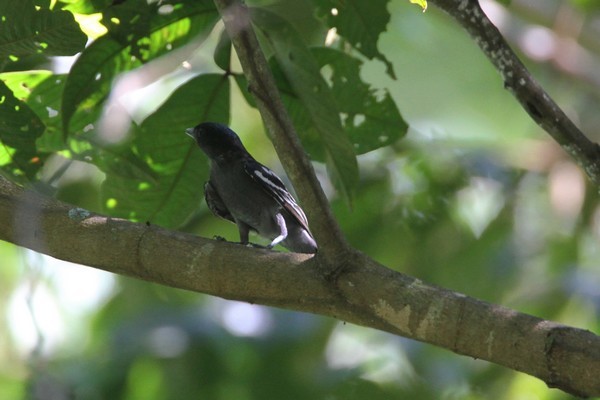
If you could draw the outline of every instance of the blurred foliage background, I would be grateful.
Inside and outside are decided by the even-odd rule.
[[[373,1],[373,7],[386,6],[390,16],[375,50],[386,57],[360,57],[359,76],[380,99],[388,95],[397,109],[396,130],[372,132],[372,138],[349,133],[357,154],[359,175],[351,189],[352,204],[321,162],[314,163],[342,229],[353,245],[389,267],[444,287],[544,318],[600,332],[600,211],[597,192],[574,162],[534,124],[502,86],[501,79],[470,38],[454,22],[430,5],[425,14],[405,0]],[[529,376],[423,344],[327,318],[225,300],[146,283],[55,260],[2,242],[0,246],[0,310],[0,398],[5,399],[445,399],[566,399],[571,397]],[[98,86],[84,96],[73,91],[78,107],[65,108],[62,79],[75,69],[72,57],[56,57],[46,52],[6,58],[0,78],[17,98],[26,98],[34,113],[60,117],[35,133],[40,168],[14,170],[10,157],[0,158],[4,174],[57,198],[91,210],[151,221],[209,237],[217,235],[236,240],[235,227],[213,217],[201,201],[206,162],[181,136],[181,142],[162,142],[154,127],[169,130],[169,124],[194,124],[204,119],[187,108],[190,96],[219,85],[218,66],[228,55],[212,58],[221,41],[219,25],[208,32],[178,25],[171,33],[186,32],[180,46],[153,48],[162,39],[154,37],[138,49],[139,63],[128,48],[124,74],[111,76],[105,71],[90,71]],[[596,0],[485,0],[481,5],[541,83],[592,140],[600,141],[600,8]],[[217,104],[206,117],[229,121],[255,157],[281,174],[282,170],[255,109],[249,104],[242,76],[220,86]],[[148,133],[159,147],[180,146],[189,159],[190,180],[198,189],[182,195],[193,216],[176,214],[182,205],[174,199],[165,219],[144,208],[154,200],[140,197],[140,184],[168,179],[170,164],[156,161],[157,154],[136,139]],[[268,3],[269,9],[290,22],[308,43],[322,41],[328,29],[315,15],[330,3],[315,1]],[[107,26],[127,21],[99,13],[110,2],[88,1],[35,2],[40,7],[71,10],[82,29],[98,48]],[[302,140],[314,159],[324,159],[323,151],[293,98],[285,98],[299,124],[306,123]],[[39,83],[51,76],[55,84],[32,83],[33,92],[12,72],[28,71]],[[94,142],[93,136],[122,131],[136,134]],[[151,119],[159,107],[183,121]],[[36,107],[31,101],[37,93],[45,100]],[[336,72],[322,67],[322,75],[332,78]],[[231,67],[234,74],[241,71],[233,58]],[[12,137],[3,136],[5,152]],[[147,165],[161,166],[161,176]],[[197,86],[181,86],[192,78]],[[105,142],[126,142],[114,148]],[[187,90],[178,100],[171,94]],[[28,93],[19,97],[16,87]]]

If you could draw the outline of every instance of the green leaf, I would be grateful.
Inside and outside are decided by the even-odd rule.
[[[317,47],[311,50],[321,69],[330,83],[332,92],[335,98],[344,100],[337,102],[343,127],[351,141],[356,154],[362,154],[394,143],[406,134],[408,127],[387,90],[377,92],[372,89],[360,79],[360,71],[361,61],[347,54],[334,49]],[[300,135],[304,147],[312,158],[319,161],[323,161],[327,158],[325,149],[316,127],[309,114],[307,109],[293,90],[278,64],[272,60],[271,67],[284,103]]]
[[[33,180],[42,163],[42,155],[38,153],[35,144],[36,139],[44,132],[44,126],[42,122],[26,103],[18,99],[4,82],[0,80],[0,167],[4,173],[19,182],[25,182]]]
[[[214,60],[217,66],[218,66],[224,71],[229,72],[231,69],[230,65],[231,61],[231,41],[227,33],[224,29],[219,38],[214,54]]]
[[[56,75],[48,71],[38,70],[40,71],[13,72],[0,74],[0,77],[20,100],[25,101],[31,109],[43,123],[45,127],[43,135],[37,139],[37,144],[38,150],[45,152],[56,152],[68,148],[62,138],[62,126],[60,116],[60,109],[62,93],[66,79],[66,75]]]
[[[47,78],[52,75],[52,71],[42,70],[33,70],[29,71],[0,73],[0,78],[11,90],[14,96],[20,100],[26,101],[33,89]]]
[[[322,70],[328,72],[332,91],[336,99],[340,99],[339,109],[342,114],[342,124],[351,141],[357,154],[361,154],[390,145],[406,134],[408,127],[387,90],[376,92],[361,80],[360,73],[361,61],[343,52],[329,48],[318,47],[311,50]]]
[[[292,87],[289,81],[285,75],[280,65],[274,57],[270,61],[270,67],[286,109],[292,120],[295,128],[298,133],[303,146],[311,159],[320,162],[326,162],[327,158],[327,150],[315,122],[312,118],[307,108]]]
[[[146,221],[166,227],[177,227],[186,221],[199,206],[203,193],[202,187],[208,176],[208,162],[193,141],[185,133],[185,129],[194,126],[202,121],[213,121],[227,124],[229,120],[230,84],[226,75],[206,74],[193,79],[178,88],[163,105],[147,118],[143,122],[134,132],[134,139],[129,145],[140,162],[144,162],[153,172],[155,179],[140,180],[109,173],[102,187],[103,202],[111,215],[137,220]]]
[[[170,4],[171,8],[164,9],[165,5],[159,7],[157,3],[149,4],[144,0],[137,0],[109,8],[104,21],[108,25],[109,33],[92,43],[81,55],[71,69],[63,95],[62,118],[65,135],[71,133],[70,121],[76,113],[83,113],[92,116],[94,110],[99,109],[108,96],[114,78],[120,73],[132,70],[155,58],[160,56],[186,43],[200,32],[210,29],[217,21],[218,15],[211,0],[202,0]],[[88,118],[88,123],[95,122],[92,118]]]
[[[274,51],[275,57],[291,87],[306,109],[325,149],[328,168],[333,181],[347,202],[351,204],[353,193],[358,182],[358,167],[353,147],[340,122],[340,112],[331,90],[321,75],[317,61],[293,28],[285,20],[273,13],[266,10],[257,8],[252,10],[252,18]]]
[[[87,37],[82,31],[70,12],[61,10],[51,10],[44,8],[36,9],[34,2],[30,0],[2,0],[0,4],[0,60],[9,56],[20,57],[38,53],[42,53],[49,56],[60,56],[73,55],[83,50],[87,41]]]
[[[253,108],[257,108],[256,100],[253,95],[249,92],[248,87],[248,82],[244,74],[234,74],[233,76],[236,83],[239,89],[247,103]]]
[[[314,0],[317,5],[317,15],[323,19],[327,26],[336,29],[337,34],[344,38],[357,50],[370,59],[376,58],[385,63],[389,75],[395,79],[395,74],[392,63],[378,50],[377,44],[380,34],[385,31],[390,19],[390,15],[387,9],[388,0]]]

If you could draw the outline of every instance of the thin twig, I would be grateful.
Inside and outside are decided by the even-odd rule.
[[[485,14],[479,4],[478,0],[428,0],[433,4],[452,16],[470,35],[500,73],[504,81],[505,88],[511,92],[533,120],[551,136],[584,170],[594,184],[600,187],[600,147],[585,136],[533,77],[504,39],[502,35]]]

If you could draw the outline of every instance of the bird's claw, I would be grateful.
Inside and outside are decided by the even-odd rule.
[[[271,250],[272,248],[273,247],[261,245],[259,244],[253,243],[247,242],[249,243],[240,243],[247,247],[254,248]]]

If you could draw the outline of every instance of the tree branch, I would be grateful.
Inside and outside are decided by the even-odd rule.
[[[438,345],[459,353],[492,361],[541,378],[550,385],[581,396],[600,392],[595,372],[600,366],[600,338],[590,332],[560,325],[479,301],[456,293],[426,285],[419,281],[387,269],[349,248],[339,230],[311,166],[300,144],[290,119],[283,105],[269,68],[253,31],[247,9],[236,0],[213,0],[221,14],[265,123],[270,132],[280,159],[305,205],[325,257],[324,270],[330,271],[343,269],[344,273],[333,283],[324,284],[322,276],[313,274],[314,259],[307,259],[304,272],[311,276],[295,276],[293,285],[302,282],[304,287],[318,288],[326,292],[315,295],[310,289],[298,299],[279,299],[274,302],[265,296],[261,300],[266,304],[327,315]],[[535,82],[516,58],[508,64],[519,72],[509,72],[504,57],[511,51],[498,33],[496,39],[508,49],[500,53],[489,53],[492,60],[502,66],[506,83],[536,121],[550,132],[585,168],[593,179],[600,179],[595,168],[595,146],[585,138]],[[272,287],[285,288],[282,284],[268,280]],[[470,1],[468,6],[479,8],[478,3]],[[484,51],[489,48],[478,40]],[[291,262],[296,273],[298,265]],[[457,7],[464,3],[453,1]],[[488,22],[482,25],[489,30]],[[284,294],[296,293],[284,290]],[[276,271],[271,265],[269,271]]]
[[[591,332],[558,324],[477,300],[458,293],[429,285],[380,265],[362,254],[346,261],[343,272],[334,283],[324,279],[318,264],[324,262],[313,256],[253,249],[230,243],[210,240],[179,232],[103,216],[24,190],[0,176],[0,239],[61,259],[165,285],[226,298],[320,314],[440,346],[460,354],[490,361],[540,378],[549,385],[580,396],[600,395],[600,338]]]
[[[341,260],[351,252],[349,247],[340,229],[331,212],[328,201],[315,174],[314,170],[300,143],[290,118],[284,106],[268,64],[260,47],[251,24],[248,9],[236,0],[213,0],[223,19],[228,34],[232,41],[248,82],[250,92],[254,95],[261,115],[268,130],[280,160],[306,210],[310,224],[319,246],[319,256],[327,260],[325,264],[334,266],[336,260]]]
[[[470,35],[500,73],[504,81],[504,87],[512,93],[525,110],[538,125],[551,135],[554,140],[581,166],[594,184],[600,187],[600,146],[587,138],[535,80],[504,39],[502,35],[487,17],[480,6],[478,0],[428,0],[433,4],[437,6],[455,19]]]

